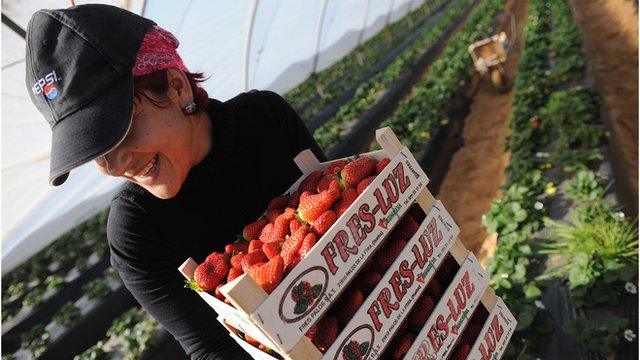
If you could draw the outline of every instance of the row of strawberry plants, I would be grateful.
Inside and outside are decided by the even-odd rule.
[[[394,114],[383,122],[381,126],[390,126],[402,142],[413,151],[420,151],[437,128],[447,123],[449,114],[454,104],[454,100],[465,87],[473,73],[473,63],[467,51],[468,45],[493,32],[492,24],[495,17],[503,8],[505,4],[501,1],[488,0],[484,2],[473,14],[460,32],[453,38],[444,51],[440,59],[431,66],[428,76],[422,81],[414,86],[412,93],[399,104]]]
[[[346,92],[356,86],[373,73],[375,73],[375,68],[389,61],[388,57],[395,52],[411,44],[405,45],[404,43],[410,35],[406,30],[405,34],[393,35],[393,28],[388,32],[384,32],[384,36],[386,41],[385,45],[378,45],[379,50],[373,56],[357,50],[346,56],[351,62],[350,66],[342,71],[339,79],[334,79],[332,83],[323,90],[321,85],[318,91],[322,93],[314,101],[308,102],[308,106],[303,106],[299,114],[306,123],[310,123],[320,112],[329,106]],[[418,31],[424,31],[422,24],[426,23],[427,17],[423,16],[419,23],[411,19],[419,17],[415,12],[406,17],[407,21],[412,24],[417,24]],[[437,16],[436,14],[442,6],[444,1],[440,0],[436,1],[434,0],[429,7],[429,15]]]
[[[586,169],[594,167],[602,155],[602,128],[598,123],[598,97],[588,89],[578,88],[554,92],[553,86],[565,85],[561,80],[574,82],[585,69],[555,71],[555,65],[565,63],[576,57],[576,50],[567,51],[555,40],[562,36],[580,40],[576,28],[572,24],[571,13],[564,0],[543,1],[533,0],[529,7],[528,21],[525,30],[524,50],[518,66],[510,125],[512,130],[506,150],[510,152],[510,163],[505,172],[509,180],[500,199],[495,200],[483,220],[488,232],[498,234],[499,239],[495,254],[489,263],[489,271],[492,275],[492,287],[515,313],[519,323],[507,353],[506,358],[533,358],[534,346],[540,343],[540,336],[553,331],[553,325],[542,301],[542,292],[547,278],[558,278],[569,281],[572,305],[580,309],[583,305],[619,300],[616,295],[624,290],[624,284],[637,276],[629,265],[637,261],[637,233],[632,222],[616,218],[616,208],[603,200],[605,189],[595,184],[595,176]],[[610,355],[628,321],[611,316],[606,331],[588,344],[589,350],[597,349],[602,357]],[[572,200],[573,219],[570,223],[549,220],[546,208],[561,199]],[[576,341],[582,342],[585,338],[584,319],[564,326],[567,332],[574,334]],[[544,270],[548,253],[563,260],[560,265]],[[567,177],[572,177],[560,189],[555,183]],[[554,60],[549,62],[548,54],[552,54]],[[560,73],[573,75],[557,77]]]
[[[435,43],[439,40],[472,2],[471,0],[458,0],[436,24],[421,36],[408,48],[400,54],[396,58],[386,69],[358,87],[352,99],[341,107],[335,115],[322,126],[316,130],[313,136],[323,149],[327,152],[341,140],[349,125],[360,118],[367,111],[373,107],[389,88],[411,70],[419,60],[422,55]]]
[[[117,287],[122,286],[116,270],[111,267],[104,271],[103,276],[95,279],[83,286],[84,295],[78,299],[73,301],[69,301],[59,308],[50,321],[39,323],[33,326],[27,331],[21,334],[20,339],[20,349],[14,353],[7,353],[8,348],[3,349],[4,352],[3,359],[21,358],[25,356],[32,356],[37,358],[48,350],[50,343],[57,341],[68,335],[67,330],[72,328],[85,316],[107,298]],[[3,348],[9,343],[3,343]]]
[[[330,67],[315,74],[293,89],[282,96],[297,110],[304,110],[300,115],[307,123],[320,107],[316,103],[326,105],[354,81],[364,74],[386,55],[388,51],[399,44],[407,34],[416,29],[425,21],[442,2],[442,0],[428,0],[422,6],[380,32]],[[316,97],[321,98],[309,104]],[[306,110],[315,107],[315,111]]]

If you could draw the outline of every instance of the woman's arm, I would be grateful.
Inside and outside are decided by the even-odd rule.
[[[184,288],[184,279],[177,270],[179,258],[178,252],[169,246],[136,205],[122,198],[115,198],[112,203],[107,229],[107,233],[111,250],[111,263],[118,271],[126,287],[146,310],[179,341],[183,349],[194,359],[251,359],[235,342],[216,319],[216,313],[192,290]]]

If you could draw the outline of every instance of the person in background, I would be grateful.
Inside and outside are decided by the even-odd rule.
[[[292,107],[279,95],[270,91],[249,91],[224,102],[209,98],[202,86],[203,74],[189,71],[176,51],[179,44],[175,37],[152,21],[117,7],[92,4],[56,10],[40,10],[32,16],[27,29],[26,82],[32,101],[47,120],[52,130],[50,185],[62,186],[72,169],[93,160],[101,173],[127,180],[112,198],[107,229],[112,264],[118,271],[126,287],[143,307],[173,335],[192,359],[243,359],[248,357],[216,320],[217,315],[195,292],[184,287],[184,280],[176,268],[189,257],[200,263],[211,251],[220,251],[242,231],[243,226],[257,219],[272,198],[283,193],[301,174],[292,159],[302,150],[311,149],[322,162],[326,158]]]

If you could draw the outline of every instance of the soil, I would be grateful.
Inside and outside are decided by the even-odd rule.
[[[603,97],[603,120],[611,135],[610,149],[619,198],[630,214],[637,215],[638,197],[638,18],[638,9],[631,0],[572,0],[574,15],[583,33],[584,50],[588,59],[589,77]]]
[[[501,94],[494,91],[489,86],[482,84],[473,100],[470,113],[465,120],[462,136],[464,144],[453,156],[449,169],[439,191],[438,196],[461,229],[460,238],[467,248],[475,253],[479,260],[483,261],[492,256],[495,249],[497,237],[487,234],[481,220],[482,215],[489,211],[493,199],[500,196],[500,188],[505,182],[504,169],[508,164],[508,154],[503,153],[506,139],[509,132],[508,123],[511,111],[510,105],[513,94],[512,90]],[[517,38],[509,54],[504,68],[511,84],[513,82],[519,57],[522,34],[522,27],[525,21],[526,6],[528,2],[524,0],[509,0],[505,6],[506,12],[515,14]],[[499,30],[510,36],[510,17],[506,14],[501,20]]]

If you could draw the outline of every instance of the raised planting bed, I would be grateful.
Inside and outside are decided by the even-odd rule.
[[[335,116],[315,131],[313,135],[325,152],[336,156],[342,154],[342,150],[334,152],[332,149],[340,144],[353,126],[363,126],[355,124],[362,124],[382,120],[378,116],[366,115],[370,111],[377,113],[389,111],[390,106],[399,100],[402,90],[406,91],[410,88],[409,83],[413,67],[425,68],[429,59],[435,58],[436,51],[430,50],[445,42],[444,37],[455,29],[457,25],[465,19],[467,12],[473,8],[476,3],[469,0],[459,0],[445,13],[441,19],[401,54],[383,71],[367,82],[360,85],[355,95],[349,102],[342,106]],[[374,120],[362,119],[366,116]]]
[[[429,29],[434,26],[455,2],[446,3],[442,2],[434,11],[433,15],[427,21],[411,34],[408,36],[393,49],[388,49],[385,54],[386,56],[378,61],[374,66],[364,73],[358,78],[353,79],[340,88],[335,89],[321,101],[314,103],[314,111],[311,115],[306,112],[302,113],[301,116],[308,123],[307,127],[312,133],[321,126],[332,118],[340,108],[352,98],[353,98],[361,84],[366,82],[385,69],[394,62],[398,55],[401,54]]]
[[[411,33],[433,14],[436,7],[441,4],[443,0],[430,0],[400,20],[388,26],[366,42],[355,49],[340,60],[328,68],[312,75],[298,86],[284,94],[284,98],[294,107],[306,122],[313,118],[313,114],[324,106],[322,104],[331,102],[331,98],[339,94],[354,81],[382,59],[384,58],[387,52],[397,46],[407,34]]]
[[[637,260],[638,237],[636,221],[624,217],[616,208],[612,187],[605,187],[606,179],[612,178],[605,147],[606,137],[598,118],[598,95],[588,89],[572,86],[583,82],[575,79],[585,70],[577,66],[570,71],[554,72],[555,64],[562,63],[564,54],[573,58],[576,52],[553,50],[556,29],[572,38],[567,32],[570,15],[563,0],[546,1],[532,0],[529,7],[524,50],[518,66],[511,122],[512,134],[509,139],[510,163],[506,170],[509,181],[504,190],[502,198],[495,201],[484,219],[487,231],[497,233],[498,243],[494,257],[490,260],[488,270],[493,275],[491,286],[514,311],[519,323],[505,358],[539,357],[544,358],[637,358]],[[574,85],[565,86],[557,80],[564,79]],[[548,54],[553,54],[555,61],[549,61]]]

